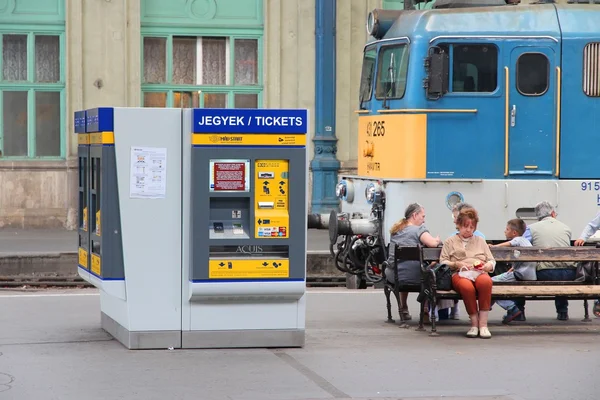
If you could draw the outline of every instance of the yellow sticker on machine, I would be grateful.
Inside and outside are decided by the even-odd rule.
[[[82,230],[85,231],[89,230],[88,229],[88,208],[86,207],[84,208],[83,209],[82,215],[83,223]]]
[[[94,133],[90,133],[89,138],[90,144],[114,144],[114,132],[98,132]]]
[[[280,212],[259,212],[257,209],[255,219],[255,238],[289,238],[289,218],[287,213],[283,214]]]
[[[95,274],[99,276],[101,275],[101,257],[95,254],[91,254],[91,271]]]
[[[306,146],[306,135],[302,134],[244,134],[210,133],[196,134],[192,135],[192,144],[202,146],[212,146],[217,145],[221,146],[225,145],[244,146]]]
[[[289,278],[289,259],[209,259],[209,279],[242,279],[265,278]]]
[[[267,210],[277,209],[278,210],[288,210],[289,174],[289,160],[255,160],[255,193],[256,209]]]
[[[101,236],[101,210],[98,210],[96,213],[96,234],[99,236]]]
[[[78,133],[78,145],[89,145],[90,143],[90,135],[88,134],[84,134],[80,133],[79,135]]]
[[[79,266],[84,267],[82,268],[88,269],[88,253],[85,249],[79,248],[78,255],[78,262]]]

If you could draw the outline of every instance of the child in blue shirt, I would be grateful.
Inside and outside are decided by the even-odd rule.
[[[490,245],[490,247],[532,247],[530,241],[523,236],[526,229],[526,224],[522,219],[516,218],[508,221],[504,232],[507,241],[496,245]],[[492,277],[492,282],[514,282],[518,280],[537,280],[536,271],[536,262],[515,262],[510,270],[499,275]],[[506,324],[521,316],[523,312],[513,300],[498,300],[496,304],[508,311],[502,322]]]

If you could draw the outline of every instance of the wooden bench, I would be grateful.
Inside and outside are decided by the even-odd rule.
[[[600,298],[600,274],[599,270],[600,248],[589,246],[582,247],[543,248],[525,247],[495,247],[490,250],[497,262],[511,263],[516,261],[521,262],[559,261],[568,262],[592,262],[592,272],[591,281],[586,282],[566,281],[536,281],[494,282],[492,293],[492,300],[523,298],[527,300],[544,300],[553,299],[558,296],[584,300],[585,321],[590,322],[588,300]],[[390,282],[385,279],[385,270],[393,266],[384,262],[384,292],[386,296],[388,316],[387,322],[395,322],[392,318],[390,296],[393,292],[397,302],[402,327],[407,327],[400,309],[401,305],[399,296],[400,292],[418,292],[421,305],[418,330],[424,330],[423,324],[425,300],[430,303],[431,335],[437,335],[436,321],[433,317],[435,313],[436,301],[442,299],[449,299],[458,300],[462,298],[455,290],[445,291],[437,290],[435,270],[439,264],[440,248],[389,246],[389,252],[391,259],[395,260],[393,268],[394,282]],[[418,260],[421,266],[422,274],[421,284],[407,286],[398,281],[397,268],[394,267],[399,261]]]

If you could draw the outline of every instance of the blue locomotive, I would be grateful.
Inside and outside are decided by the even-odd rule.
[[[438,0],[431,9],[392,10],[373,10],[366,20],[370,37],[364,48],[362,72],[358,100],[358,175],[342,175],[335,190],[341,202],[341,213],[328,216],[313,216],[313,226],[329,227],[333,246],[339,236],[365,235],[371,248],[387,242],[391,225],[402,218],[405,206],[416,201],[426,208],[428,230],[444,239],[454,232],[451,207],[460,200],[473,204],[481,214],[479,228],[490,240],[502,240],[506,221],[517,216],[533,223],[535,205],[544,199],[554,204],[561,220],[571,227],[575,239],[600,206],[600,65],[600,4],[548,3],[516,5],[510,0]]]
[[[355,218],[369,218],[374,194],[385,193],[387,204],[384,215],[386,228],[400,218],[405,205],[414,201],[420,201],[428,210],[428,227],[443,236],[454,229],[448,208],[457,201],[466,201],[475,205],[481,212],[481,228],[491,238],[501,238],[505,221],[516,216],[531,218],[534,205],[541,200],[552,201],[560,211],[561,219],[579,232],[592,217],[600,203],[600,167],[597,156],[600,144],[600,4],[535,4],[523,6],[507,5],[504,0],[489,0],[487,6],[465,7],[455,2],[437,3],[432,10],[374,11],[368,16],[367,28],[371,36],[364,49],[358,113],[358,176],[341,176],[337,191],[342,202],[342,211]]]

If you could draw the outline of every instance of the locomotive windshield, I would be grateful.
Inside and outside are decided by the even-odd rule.
[[[375,63],[376,59],[377,51],[375,46],[371,46],[366,49],[364,53],[363,63],[362,68],[362,72],[360,84],[360,109],[363,109],[363,103],[371,98],[372,94],[374,71],[375,73]]]
[[[376,99],[398,99],[403,97],[405,92],[408,63],[408,46],[405,44],[382,46],[379,52],[377,73],[376,94]]]

